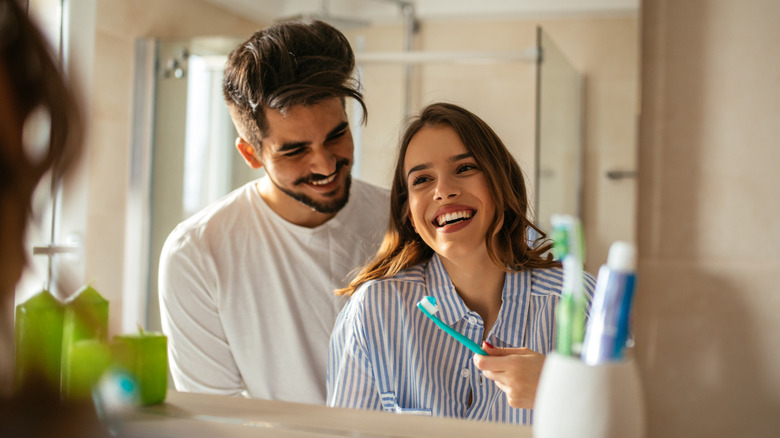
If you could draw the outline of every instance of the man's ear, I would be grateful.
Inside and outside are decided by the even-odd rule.
[[[241,155],[249,166],[254,169],[258,169],[263,166],[262,162],[258,159],[259,152],[250,144],[240,137],[236,138],[236,147]]]

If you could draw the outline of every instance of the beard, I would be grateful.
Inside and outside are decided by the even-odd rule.
[[[341,210],[348,203],[351,184],[351,175],[347,174],[343,187],[343,196],[325,201],[318,201],[303,193],[295,191],[290,188],[281,186],[272,178],[268,177],[274,185],[281,191],[297,201],[311,208],[319,213],[328,214],[332,214]],[[305,183],[319,180],[327,178],[327,176],[317,175],[313,175],[308,177],[298,179],[292,184],[295,186]],[[337,163],[336,174],[344,167],[349,165],[349,160],[342,160]],[[323,195],[327,197],[335,196],[339,188],[331,192]]]

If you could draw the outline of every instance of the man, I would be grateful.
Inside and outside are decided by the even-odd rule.
[[[256,33],[228,56],[223,85],[224,96],[239,136],[235,146],[250,167],[265,170],[265,176],[238,189],[180,224],[170,235],[161,254],[159,287],[163,329],[169,338],[170,368],[176,388],[183,391],[247,395],[251,397],[324,404],[326,393],[325,382],[329,337],[336,317],[345,302],[332,291],[347,285],[352,271],[374,255],[385,230],[389,214],[389,192],[349,177],[353,159],[353,143],[345,108],[346,98],[351,98],[365,109],[358,83],[351,77],[355,66],[354,55],[345,36],[329,25],[316,21],[310,24],[282,23]]]

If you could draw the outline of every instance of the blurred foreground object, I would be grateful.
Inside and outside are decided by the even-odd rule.
[[[31,205],[34,191],[45,175],[50,175],[53,188],[80,155],[82,137],[81,114],[53,56],[42,35],[16,0],[0,0],[0,250],[4,256],[0,267],[0,350],[3,359],[13,357],[13,342],[5,342],[14,337],[10,332],[14,309],[14,296],[16,285],[26,264],[25,235],[28,222],[33,213]],[[44,350],[34,354],[31,349],[24,353],[29,360],[42,360],[46,364],[31,368],[48,370],[37,374],[23,374],[24,388],[10,395],[12,360],[0,362],[0,380],[0,437],[61,437],[68,436],[91,437],[108,435],[105,429],[99,422],[91,402],[62,402],[60,395],[57,362],[57,338],[61,336],[58,312],[50,294],[41,296],[30,309],[50,308],[52,317],[45,319],[43,326],[54,325],[51,344],[25,344],[25,348]]]

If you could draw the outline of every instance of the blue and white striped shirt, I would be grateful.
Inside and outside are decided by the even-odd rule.
[[[434,297],[439,308],[438,315],[442,321],[477,343],[481,344],[484,327],[481,317],[467,307],[455,290],[439,256],[434,254],[430,261],[417,265],[390,278],[367,282],[356,291],[338,317],[331,337],[328,362],[328,405],[333,406],[382,410],[400,413],[441,416],[512,423],[531,424],[532,410],[512,408],[503,392],[473,365],[472,352],[441,330],[415,306],[426,295]],[[553,268],[507,273],[502,294],[502,303],[498,317],[486,338],[489,343],[497,347],[526,347],[544,355],[553,350],[556,330],[555,309],[560,298],[563,279],[563,269]],[[584,281],[589,309],[595,283],[594,277],[586,273]]]

